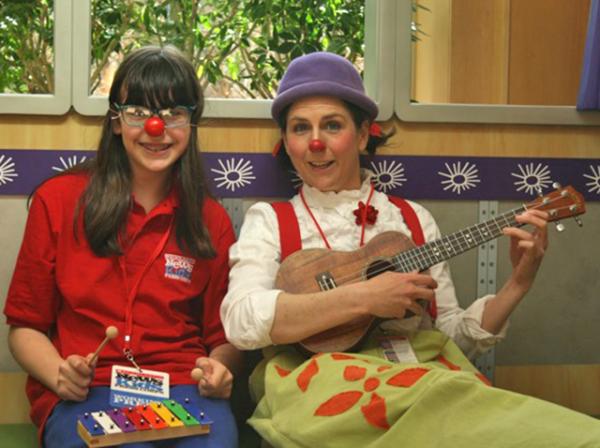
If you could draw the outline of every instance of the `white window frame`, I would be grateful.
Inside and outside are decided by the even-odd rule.
[[[415,103],[411,101],[412,69],[412,45],[411,32],[412,10],[412,0],[396,0],[397,4],[396,16],[397,32],[396,40],[395,95],[395,111],[400,120],[410,122],[446,122],[528,124],[557,125],[600,125],[600,112],[587,111],[583,112],[577,111],[575,106],[494,105],[484,104]]]
[[[365,0],[365,61],[364,80],[366,91],[377,104],[379,109],[377,120],[382,121],[390,119],[394,113],[395,81],[394,69],[395,63],[395,0]]]
[[[393,67],[394,53],[394,0],[365,0],[365,86],[367,91],[378,105],[380,110],[377,120],[387,120],[393,115],[394,97],[393,90],[395,81],[393,72],[388,67]],[[73,5],[73,105],[76,111],[83,115],[99,116],[105,114],[108,108],[108,101],[106,96],[89,95],[91,27],[91,0],[76,0]],[[272,100],[263,99],[255,100],[222,99],[206,98],[204,116],[212,118],[270,118],[270,108]]]
[[[46,94],[20,94],[0,93],[0,114],[37,114],[60,115],[64,114],[71,108],[71,63],[72,53],[71,49],[72,33],[72,0],[54,0],[54,35],[53,39],[54,61],[54,92]]]

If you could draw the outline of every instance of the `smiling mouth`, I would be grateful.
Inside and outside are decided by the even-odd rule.
[[[170,144],[143,144],[142,142],[141,146],[142,146],[147,150],[151,152],[158,153],[166,150],[172,145]]]
[[[333,165],[334,163],[334,161],[329,161],[325,162],[308,162],[309,166],[313,167],[311,168],[323,169],[327,168]]]

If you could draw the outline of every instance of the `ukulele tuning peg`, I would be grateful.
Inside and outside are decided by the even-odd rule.
[[[558,182],[554,182],[552,185],[554,189],[559,189],[561,188],[561,184]]]
[[[583,227],[583,221],[578,217],[574,217],[574,219],[579,227]]]
[[[559,222],[558,221],[555,225],[558,232],[561,232],[565,230],[565,225],[563,223]]]

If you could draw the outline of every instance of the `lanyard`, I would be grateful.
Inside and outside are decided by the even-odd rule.
[[[303,189],[301,187],[300,192],[300,197],[303,204],[321,236],[327,248],[331,250],[331,247],[328,241],[326,236],[313,213],[307,203],[303,193]],[[366,219],[367,211],[369,207],[373,194],[375,185],[371,184],[370,190],[367,201],[365,206],[361,212],[361,234],[359,246],[361,248],[364,244],[364,239],[366,223]]]
[[[142,371],[135,361],[131,347],[131,340],[133,329],[133,305],[139,289],[142,279],[155,261],[159,257],[166,245],[173,227],[174,216],[171,217],[168,228],[161,238],[151,255],[142,269],[138,273],[135,278],[132,285],[127,294],[127,303],[125,313],[125,324],[124,347],[123,351],[127,359],[140,371]],[[127,272],[124,257],[124,255],[120,255],[118,260],[127,284]]]

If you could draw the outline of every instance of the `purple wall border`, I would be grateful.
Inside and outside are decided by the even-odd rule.
[[[535,195],[535,187],[539,186],[544,191],[550,190],[553,182],[572,185],[585,196],[587,201],[600,201],[600,159],[483,157],[403,156],[376,156],[372,159],[364,158],[362,164],[376,172],[378,189],[397,195],[413,199],[494,200],[527,200]],[[219,197],[287,197],[294,193],[294,173],[285,173],[269,153],[204,153],[207,174],[212,182],[212,191]],[[0,150],[0,196],[19,195],[29,195],[34,188],[45,179],[83,160],[95,156],[93,151],[17,150]]]

